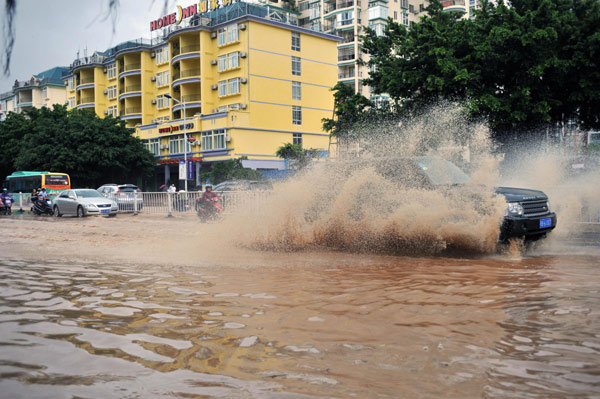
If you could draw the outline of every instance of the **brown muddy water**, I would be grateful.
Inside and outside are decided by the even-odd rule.
[[[197,227],[197,221],[121,215],[114,219],[16,218],[1,220],[0,301],[0,397],[5,398],[554,398],[600,398],[600,252],[596,246],[572,247],[555,241],[525,256],[495,255],[465,258],[384,256],[308,250],[289,253],[242,250],[219,245],[208,239],[212,226]]]

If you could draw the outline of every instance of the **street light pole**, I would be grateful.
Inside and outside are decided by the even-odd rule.
[[[185,118],[186,111],[185,98],[182,102],[168,94],[163,95],[170,99],[171,99],[177,103],[182,104],[183,110],[183,114],[182,119],[184,123],[184,160],[185,170],[184,189],[186,193],[188,190],[188,175],[187,152],[187,147],[188,143],[187,138],[187,132]]]

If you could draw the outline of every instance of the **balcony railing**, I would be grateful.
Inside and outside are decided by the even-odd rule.
[[[338,54],[338,61],[346,61],[355,59],[355,53],[351,53],[347,54]]]
[[[83,97],[79,99],[78,98],[77,104],[79,105],[81,104],[94,103],[95,99],[94,97]]]
[[[91,78],[81,78],[79,82],[79,86],[80,85],[92,83],[94,83],[94,79],[93,77]]]
[[[450,7],[453,6],[465,6],[465,1],[463,0],[446,0],[441,2],[444,8]]]
[[[173,74],[173,81],[183,78],[195,76],[200,76],[200,69],[198,68],[196,69],[190,69],[179,72]]]
[[[343,79],[354,78],[355,76],[355,72],[347,72],[345,73],[338,73],[338,79]]]
[[[193,44],[191,45],[182,46],[181,48],[181,53],[198,52],[200,51],[200,44]]]
[[[191,95],[186,95],[182,96],[181,101],[188,102],[200,101],[201,99],[201,95],[199,94],[189,94]]]
[[[136,64],[131,64],[125,65],[124,70],[125,71],[137,70],[141,69],[141,64],[139,63],[134,63]]]
[[[135,114],[140,114],[141,112],[141,107],[129,107],[122,110],[119,113],[120,116]]]
[[[341,43],[348,43],[353,42],[355,41],[355,37],[353,33],[349,35],[341,35],[342,39]]]

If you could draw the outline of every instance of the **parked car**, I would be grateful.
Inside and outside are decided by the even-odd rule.
[[[232,191],[264,190],[268,190],[272,189],[272,184],[267,181],[239,180],[229,180],[218,184],[214,186],[213,191],[221,192]]]
[[[462,186],[469,185],[469,176],[453,163],[441,158],[430,156],[414,156],[416,157],[392,158],[379,158],[356,161],[351,163],[341,162],[333,166],[347,173],[350,169],[368,166],[374,167],[378,173],[403,187],[441,190],[450,195]],[[494,194],[503,196],[507,202],[507,206],[500,232],[499,240],[504,242],[513,237],[521,237],[528,241],[534,241],[544,237],[556,227],[557,217],[555,213],[550,211],[549,201],[547,195],[541,191],[523,188],[503,187],[497,187]],[[486,200],[482,198],[482,202]]]
[[[114,200],[118,205],[120,211],[133,211],[134,207],[135,193],[141,193],[141,189],[137,186],[132,184],[105,184],[98,188],[97,191],[104,196]],[[141,194],[137,194],[137,209],[140,210],[143,208],[143,198]]]
[[[118,207],[116,201],[103,197],[97,190],[89,189],[71,189],[61,192],[52,202],[52,209],[55,217],[60,217],[64,215],[73,215],[80,217],[91,215],[98,215],[115,216],[118,212]]]

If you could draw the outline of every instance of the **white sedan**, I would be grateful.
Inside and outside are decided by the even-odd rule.
[[[73,215],[80,217],[91,215],[98,215],[115,216],[118,212],[118,205],[114,200],[103,197],[97,190],[89,189],[70,189],[62,192],[56,197],[52,203],[53,212],[55,217],[60,217],[64,215]]]

